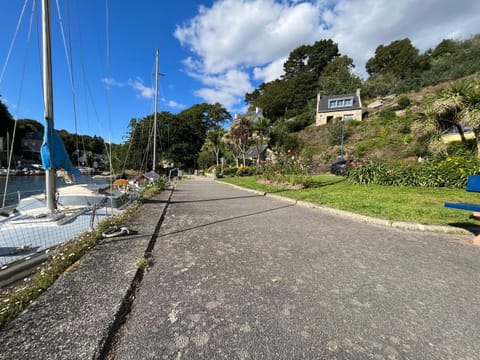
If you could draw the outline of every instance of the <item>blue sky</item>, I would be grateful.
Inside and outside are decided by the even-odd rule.
[[[294,48],[324,38],[331,38],[339,44],[341,53],[353,57],[357,73],[365,78],[365,63],[373,54],[378,45],[407,37],[422,51],[435,46],[444,38],[464,39],[480,32],[480,2],[468,0],[401,0],[394,2],[387,0],[215,0],[208,1],[188,0],[58,0],[66,42],[70,44],[77,112],[73,111],[73,98],[57,8],[57,0],[51,0],[52,8],[54,63],[54,98],[55,128],[75,132],[75,117],[79,134],[98,135],[115,142],[122,142],[130,119],[145,117],[153,112],[155,49],[160,49],[160,71],[166,75],[160,78],[159,111],[178,112],[200,102],[220,102],[232,113],[245,111],[244,95],[264,81],[270,81],[281,76],[283,63]],[[43,120],[37,27],[34,20],[29,42],[27,37],[34,0],[0,0],[0,95],[14,117]],[[3,71],[16,26],[25,3],[25,11],[7,66]],[[35,7],[40,8],[40,1],[36,0]],[[106,15],[108,8],[108,38]]]

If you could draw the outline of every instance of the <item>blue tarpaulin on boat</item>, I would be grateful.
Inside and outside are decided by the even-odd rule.
[[[81,176],[81,172],[75,167],[73,165],[66,151],[65,147],[61,138],[55,130],[53,132],[53,143],[51,147],[52,148],[53,156],[51,156],[50,152],[50,148],[48,138],[48,132],[46,128],[41,149],[41,155],[43,168],[47,170],[52,169],[56,169],[61,168],[67,171],[77,177]]]

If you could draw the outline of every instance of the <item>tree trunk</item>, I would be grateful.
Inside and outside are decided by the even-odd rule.
[[[466,140],[463,128],[462,127],[460,124],[455,124],[456,127],[459,134],[461,138],[462,143],[466,142]]]

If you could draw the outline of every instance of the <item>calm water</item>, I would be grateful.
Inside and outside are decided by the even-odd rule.
[[[7,189],[7,194],[5,206],[16,204],[18,201],[18,191],[20,193],[21,198],[44,192],[45,188],[45,176],[10,176]],[[106,184],[106,181],[101,179],[92,179],[91,176],[83,175],[75,182],[78,184],[92,183],[99,184]],[[7,176],[0,176],[0,209],[2,206]],[[57,187],[62,187],[68,185],[61,179],[57,179]]]

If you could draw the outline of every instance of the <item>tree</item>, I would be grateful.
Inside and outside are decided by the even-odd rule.
[[[345,55],[333,59],[323,70],[319,79],[319,88],[322,93],[327,95],[351,93],[362,86],[362,81],[360,77],[353,73],[354,64],[353,63],[353,59]]]
[[[431,100],[428,99],[424,101],[423,107],[423,111],[416,113],[414,121],[412,125],[412,133],[417,139],[426,144],[428,149],[432,154],[436,155],[440,154],[445,155],[447,152],[447,145],[440,140],[446,130],[444,124],[441,123],[437,115],[433,109]]]
[[[207,135],[207,131],[213,127],[219,125],[232,118],[230,114],[220,103],[212,104],[203,103],[194,105],[190,108],[181,112],[177,115],[178,120],[175,124],[171,124],[171,133],[175,138],[170,139],[176,141],[171,143],[170,150],[170,154],[173,159],[186,165],[193,167],[203,144],[204,144]]]
[[[452,84],[440,93],[438,97],[433,103],[433,109],[439,118],[445,121],[449,121],[451,125],[456,127],[462,136],[462,140],[465,141],[463,134],[462,126],[468,126],[473,130],[477,146],[477,155],[480,159],[480,85],[471,80],[461,80]]]
[[[221,126],[215,125],[212,127],[207,131],[206,142],[212,150],[215,156],[216,160],[216,165],[219,165],[219,155],[223,141],[223,137],[225,133],[225,131]]]
[[[7,107],[3,102],[0,95],[0,137],[5,137],[8,131],[11,135],[12,133],[14,124],[14,120]]]
[[[327,40],[323,39],[316,42],[312,45],[303,45],[293,50],[284,64],[284,72],[283,79],[287,80],[291,79],[301,73],[309,72],[314,74],[318,77],[327,64],[336,57],[340,56],[338,49],[338,45],[331,39]]]
[[[424,56],[419,56],[419,50],[412,45],[410,39],[406,38],[405,39],[393,41],[387,46],[381,45],[376,48],[375,55],[367,61],[366,66],[367,73],[371,76],[388,73],[392,74],[399,80],[411,77],[428,68],[428,58]]]
[[[270,130],[270,120],[266,118],[261,118],[252,124],[252,134],[258,156],[257,157],[257,165],[261,164],[260,163],[260,155],[261,149],[265,142],[268,142],[269,138]]]
[[[287,108],[288,108],[290,101],[290,95],[287,86],[288,86],[287,82],[278,79],[271,82],[261,84],[258,89],[255,90],[251,93],[247,93],[245,96],[245,102],[250,105],[250,108],[258,107],[262,109],[265,116],[274,119],[280,118],[284,117]]]
[[[318,85],[318,78],[325,67],[334,59],[340,55],[338,51],[338,45],[330,39],[317,41],[312,45],[303,45],[293,50],[284,64],[284,74],[281,79],[278,79],[271,82],[261,84],[258,89],[246,94],[245,99],[250,108],[259,107],[263,109],[265,115],[273,120],[284,117],[288,109],[301,109],[307,105],[309,99],[315,98]]]
[[[249,141],[251,134],[251,126],[250,122],[247,118],[243,118],[236,119],[234,123],[231,126],[229,130],[231,140],[237,154],[242,157],[243,162],[242,162],[245,167],[246,163],[245,154],[246,153]],[[237,158],[237,167],[238,165],[238,156]]]
[[[459,133],[463,142],[466,141],[463,131],[463,126],[468,126],[473,130],[477,146],[477,155],[480,159],[480,93],[479,84],[469,80],[462,80],[454,83],[445,89],[439,92],[434,98],[427,100],[424,106],[424,112],[417,115],[417,120],[412,129],[415,135],[420,138],[428,139],[430,149],[438,148],[446,151],[440,144],[439,139],[442,134],[451,127],[455,127]]]
[[[157,134],[156,159],[166,162],[171,162],[188,167],[194,167],[209,129],[222,123],[232,117],[221,104],[208,104],[204,103],[192,106],[176,115],[166,112],[157,113]],[[142,119],[132,119],[129,125],[129,130],[126,136],[126,143],[129,149],[127,166],[136,169],[149,167],[153,159],[153,136],[153,125],[154,113]]]
[[[457,46],[455,41],[450,39],[444,39],[438,44],[432,52],[431,55],[434,59],[445,56],[449,56],[453,54],[456,50]]]

